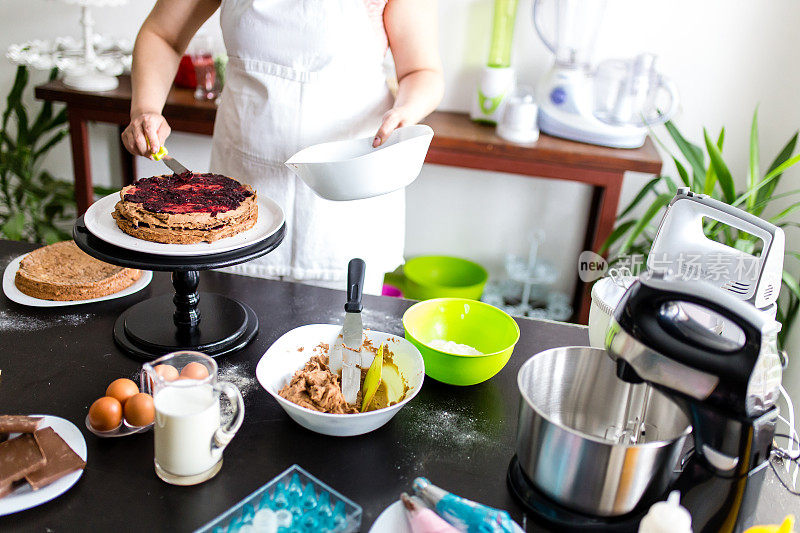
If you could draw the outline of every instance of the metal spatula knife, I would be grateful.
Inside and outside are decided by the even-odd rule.
[[[162,146],[157,153],[153,154],[153,159],[162,162],[167,166],[176,174],[190,173],[190,171],[184,166],[179,162],[170,156],[169,156],[166,148]]]
[[[342,332],[343,339],[342,352],[342,391],[345,401],[350,404],[355,404],[360,387],[361,367],[361,355],[363,328],[361,313],[363,288],[365,273],[365,262],[361,259],[355,258],[350,261],[348,266],[347,299],[345,306],[345,315]]]

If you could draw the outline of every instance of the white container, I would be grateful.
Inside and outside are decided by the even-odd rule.
[[[413,125],[396,129],[380,147],[373,148],[373,137],[319,144],[303,149],[292,156],[285,164],[301,178],[316,194],[325,199],[336,201],[358,200],[386,194],[406,187],[414,181],[420,172],[433,136],[433,131],[428,125]]]
[[[514,69],[510,67],[496,67],[486,66],[482,69],[477,89],[471,104],[470,115],[472,120],[486,123],[497,124],[502,116],[507,98],[514,88],[516,78]]]
[[[605,338],[609,323],[617,305],[628,288],[637,277],[631,276],[625,276],[619,279],[619,285],[610,277],[602,278],[595,283],[591,292],[591,303],[588,323],[590,346],[597,348],[605,349]]]
[[[244,416],[244,403],[240,391],[231,383],[217,381],[217,365],[214,359],[199,352],[187,351],[177,351],[143,365],[141,381],[153,396],[155,411],[154,434],[154,462],[157,475],[166,482],[177,485],[193,485],[207,480],[215,476],[222,467],[222,453],[242,424]],[[155,371],[156,366],[163,364],[172,366],[180,372],[189,363],[204,365],[209,375],[202,379],[177,379],[169,381]],[[222,425],[219,399],[222,394],[226,396],[235,410],[231,421],[226,426]]]
[[[506,140],[523,145],[527,145],[535,143],[539,139],[538,118],[538,106],[535,100],[533,89],[525,86],[520,86],[515,91],[506,101],[502,115],[497,125],[497,135]]]
[[[331,436],[352,436],[364,434],[383,426],[420,391],[424,377],[424,362],[418,349],[402,337],[370,330],[364,331],[366,337],[375,347],[385,342],[394,356],[393,360],[410,389],[402,401],[394,405],[378,410],[355,414],[334,414],[318,412],[298,405],[283,398],[278,393],[283,386],[287,384],[296,371],[302,368],[314,354],[314,348],[323,343],[333,346],[341,331],[341,325],[314,324],[294,328],[278,339],[261,358],[256,369],[256,377],[262,386],[298,424],[312,431]],[[362,365],[369,367],[373,358],[372,352],[362,349]]]
[[[176,476],[192,476],[209,470],[221,461],[222,449],[210,446],[216,431],[220,426],[220,406],[211,384],[189,387],[167,387],[157,392],[154,401],[156,416],[154,430],[155,460],[159,467]]]

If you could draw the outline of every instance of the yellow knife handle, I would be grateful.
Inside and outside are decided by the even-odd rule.
[[[164,156],[168,154],[168,152],[165,146],[161,146],[157,153],[156,151],[153,155],[153,159],[156,161],[161,161],[161,160]]]

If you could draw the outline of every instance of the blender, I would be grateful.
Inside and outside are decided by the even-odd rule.
[[[497,124],[502,114],[504,101],[513,89],[515,84],[515,74],[511,64],[511,55],[512,41],[518,0],[495,0],[492,33],[488,64],[482,70],[477,90],[471,105],[470,116],[473,121],[490,124]]]
[[[547,134],[581,142],[619,148],[636,148],[643,145],[649,126],[665,122],[677,111],[678,97],[675,85],[655,70],[655,55],[641,54],[631,60],[609,60],[600,64],[596,73],[591,70],[590,58],[606,4],[605,0],[534,0],[533,17],[535,29],[544,43],[555,56],[555,64],[537,86],[537,99],[539,103],[539,129]],[[548,32],[546,26],[553,27]]]

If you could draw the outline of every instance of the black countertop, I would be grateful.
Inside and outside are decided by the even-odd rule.
[[[191,530],[208,522],[295,462],[363,507],[362,531],[367,531],[379,514],[420,474],[459,495],[506,510],[521,523],[523,513],[506,488],[506,469],[514,451],[518,397],[515,374],[526,359],[540,351],[557,346],[588,344],[588,333],[583,326],[518,318],[521,336],[510,362],[497,376],[482,384],[470,387],[447,386],[426,377],[422,391],[385,426],[365,436],[341,438],[318,435],[295,424],[255,380],[255,365],[271,344],[288,330],[309,323],[341,323],[345,292],[214,272],[201,272],[200,290],[226,294],[247,303],[257,312],[261,329],[253,342],[242,351],[219,361],[222,373],[234,377],[245,397],[246,412],[244,424],[225,452],[222,471],[212,480],[193,487],[170,486],[157,478],[153,468],[153,432],[115,439],[99,439],[85,428],[84,419],[91,403],[118,377],[135,377],[141,364],[123,355],[111,339],[116,316],[131,305],[153,295],[171,292],[169,274],[155,273],[151,286],[136,295],[100,303],[48,309],[23,307],[0,297],[0,412],[16,414],[45,413],[67,418],[82,430],[88,446],[88,462],[83,476],[71,490],[51,502],[0,519],[0,530]],[[365,296],[364,327],[402,335],[401,315],[413,302],[394,298]],[[757,513],[761,523],[778,522],[800,502],[783,491],[770,472]],[[0,267],[35,247],[28,244],[0,241]]]

